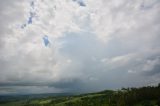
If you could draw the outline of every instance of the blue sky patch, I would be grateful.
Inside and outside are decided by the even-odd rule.
[[[48,36],[46,34],[43,38],[44,45],[47,47],[50,43],[48,39]]]
[[[28,22],[28,24],[32,24],[32,17],[29,17]]]
[[[83,0],[73,0],[73,1],[78,3],[79,5],[85,7],[83,6],[87,6],[86,5]]]

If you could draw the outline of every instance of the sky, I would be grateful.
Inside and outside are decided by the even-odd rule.
[[[160,0],[1,0],[0,3],[0,77],[0,95],[5,94],[53,93],[74,92],[90,92],[99,91],[107,89],[119,89],[123,87],[138,87],[142,86],[155,85],[160,82],[160,4]]]

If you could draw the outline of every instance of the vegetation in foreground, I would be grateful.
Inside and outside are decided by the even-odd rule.
[[[85,94],[79,95],[67,96],[43,97],[43,96],[39,98],[32,98],[28,97],[19,99],[15,97],[14,99],[5,99],[1,97],[0,98],[0,106],[160,106],[160,84],[157,86],[152,86],[137,88],[123,88],[120,90],[116,91],[108,90],[100,92],[94,93]]]

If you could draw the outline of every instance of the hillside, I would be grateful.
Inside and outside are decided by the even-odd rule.
[[[35,98],[33,95],[29,96],[30,95],[26,96],[8,97],[9,99],[1,97],[0,100],[0,106],[160,106],[160,84],[157,86],[152,86],[137,88],[123,88],[120,90],[116,91],[108,90],[100,92],[92,93],[77,95],[54,95],[48,95],[48,97],[45,95],[46,96],[40,95],[39,99],[37,96]]]

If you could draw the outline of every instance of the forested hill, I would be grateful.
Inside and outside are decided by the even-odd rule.
[[[123,88],[120,90],[116,91],[108,90],[100,92],[94,93],[85,94],[69,96],[55,96],[36,98],[27,98],[19,100],[14,101],[7,101],[7,100],[0,103],[0,106],[160,106],[160,84],[157,86],[152,86],[137,88]]]

